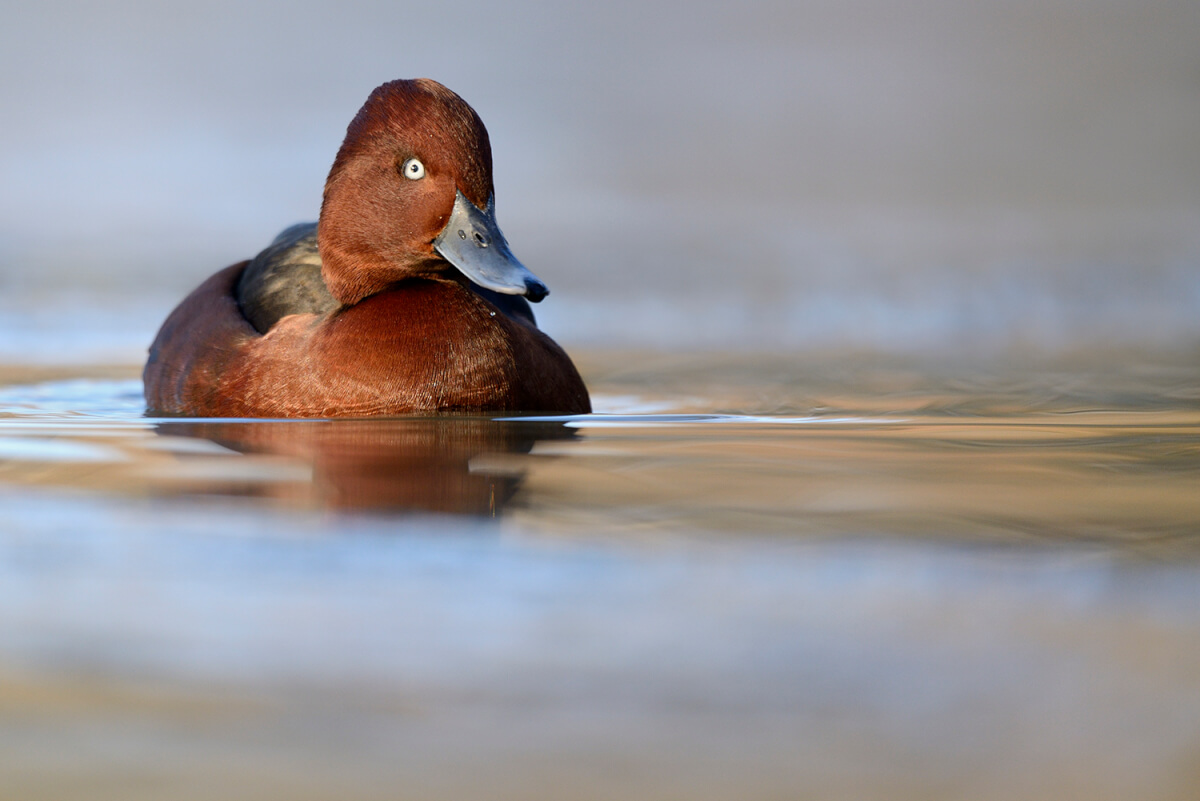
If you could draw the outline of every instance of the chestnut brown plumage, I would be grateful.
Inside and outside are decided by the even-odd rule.
[[[575,413],[591,411],[587,391],[570,358],[525,315],[514,315],[479,290],[434,248],[434,240],[446,226],[459,193],[479,209],[489,208],[492,197],[491,151],[485,128],[473,110],[453,92],[430,80],[394,81],[376,89],[350,125],[327,180],[317,232],[320,262],[319,290],[328,301],[324,307],[289,309],[263,334],[248,321],[239,302],[239,281],[249,261],[219,271],[188,296],[168,317],[151,348],[144,375],[147,406],[151,413],[197,416],[309,417],[395,415],[429,411],[533,411]],[[419,158],[425,171],[422,180],[407,180],[399,169],[410,158]]]

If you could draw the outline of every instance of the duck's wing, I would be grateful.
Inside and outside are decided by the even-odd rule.
[[[294,314],[326,314],[338,308],[339,304],[329,292],[321,275],[321,261],[317,245],[317,223],[301,223],[288,228],[247,265],[236,288],[237,300],[244,316],[260,334],[266,333],[280,318]]]

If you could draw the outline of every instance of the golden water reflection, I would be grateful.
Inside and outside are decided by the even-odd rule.
[[[970,544],[1070,546],[1090,542],[1126,554],[1170,558],[1200,555],[1196,524],[1200,517],[1200,423],[1193,414],[1095,414],[1030,416],[1026,418],[827,420],[818,417],[784,423],[765,420],[644,427],[582,427],[583,438],[567,448],[544,442],[533,453],[570,455],[552,466],[534,462],[527,475],[521,523],[551,534],[580,530],[600,520],[611,529],[647,536],[684,530],[719,536],[761,535],[824,540],[863,538]]]
[[[509,454],[527,454],[539,440],[572,440],[576,432],[554,422],[498,421],[477,416],[409,419],[329,421],[194,421],[158,423],[156,432],[166,438],[197,438],[252,458],[258,467],[268,463],[303,467],[294,480],[260,481],[242,470],[231,472],[217,468],[206,476],[193,473],[189,492],[250,495],[339,509],[434,512],[496,517],[516,494],[523,477],[522,469],[481,469],[474,460]],[[272,475],[268,466],[263,475]]]

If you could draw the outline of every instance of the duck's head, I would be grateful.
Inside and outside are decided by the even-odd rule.
[[[475,111],[455,93],[430,79],[392,81],[376,88],[350,124],[326,183],[318,230],[323,277],[331,293],[343,304],[352,304],[408,278],[439,275],[456,268],[470,280],[488,289],[540,301],[548,292],[546,286],[513,256],[495,220],[491,152],[487,131]]]

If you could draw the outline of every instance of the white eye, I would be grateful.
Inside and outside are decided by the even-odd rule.
[[[402,174],[407,178],[413,180],[417,180],[423,178],[425,174],[425,169],[423,163],[418,159],[414,157],[406,160],[401,167]]]

